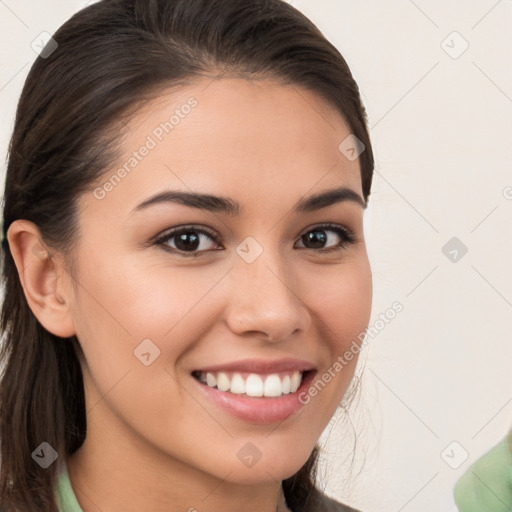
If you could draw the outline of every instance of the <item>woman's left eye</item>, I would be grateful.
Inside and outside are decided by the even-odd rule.
[[[327,252],[345,249],[356,241],[355,235],[347,228],[343,226],[332,224],[324,224],[311,228],[298,239],[304,244],[312,244],[314,247],[304,247],[307,249],[316,249],[320,252]],[[341,241],[333,246],[323,247],[318,247],[318,246],[333,240],[334,237],[335,240],[337,236]],[[335,237],[326,235],[327,232],[333,232],[337,235]]]
[[[220,237],[214,232],[206,229],[193,226],[185,226],[168,232],[156,240],[155,244],[164,246],[165,249],[184,256],[197,256],[201,253],[210,250],[217,250],[214,245],[220,245]],[[310,228],[300,236],[298,241],[303,244],[301,248],[315,250],[319,252],[327,252],[344,249],[357,240],[354,234],[347,228],[343,226],[332,224],[326,224]],[[202,238],[209,239],[214,242],[213,247],[208,247],[208,242],[202,244]],[[337,243],[324,246],[332,241],[336,242],[336,238],[341,239]],[[330,232],[335,234],[335,236],[326,234]]]

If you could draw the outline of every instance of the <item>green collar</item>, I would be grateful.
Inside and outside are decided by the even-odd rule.
[[[58,477],[57,488],[57,499],[59,512],[83,512],[83,511],[78,502],[71,485],[65,460],[62,464]]]

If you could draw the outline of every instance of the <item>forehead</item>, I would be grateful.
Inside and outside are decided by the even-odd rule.
[[[260,201],[260,205],[287,202],[287,197],[294,202],[303,195],[342,185],[350,187],[361,195],[361,183],[359,161],[347,159],[338,147],[352,133],[343,117],[329,104],[316,94],[294,85],[284,85],[274,81],[236,78],[203,78],[187,86],[165,90],[139,110],[126,125],[127,130],[121,146],[121,156],[104,175],[99,184],[112,182],[102,206],[115,205],[117,209],[130,211],[142,197],[167,189],[197,191],[236,198],[241,204]]]

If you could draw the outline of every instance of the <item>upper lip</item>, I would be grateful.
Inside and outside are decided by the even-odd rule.
[[[273,360],[248,359],[199,368],[194,371],[209,372],[219,372],[223,371],[257,373],[274,373],[290,371],[306,371],[314,369],[314,365],[308,361],[289,358]]]

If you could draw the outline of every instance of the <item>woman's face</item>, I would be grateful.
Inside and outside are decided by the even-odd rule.
[[[254,483],[289,477],[304,463],[339,404],[353,376],[358,354],[353,343],[369,324],[372,293],[371,273],[364,238],[360,163],[346,147],[351,130],[335,111],[312,92],[271,82],[225,79],[196,81],[192,86],[167,92],[145,106],[130,122],[120,158],[90,192],[81,197],[72,317],[77,336],[85,354],[84,371],[88,416],[86,445],[101,447],[103,456],[129,463],[134,460],[203,473],[242,483]],[[310,201],[310,197],[344,187],[350,191],[336,200]],[[175,192],[208,196],[176,199]],[[350,350],[354,358],[343,357]]]

